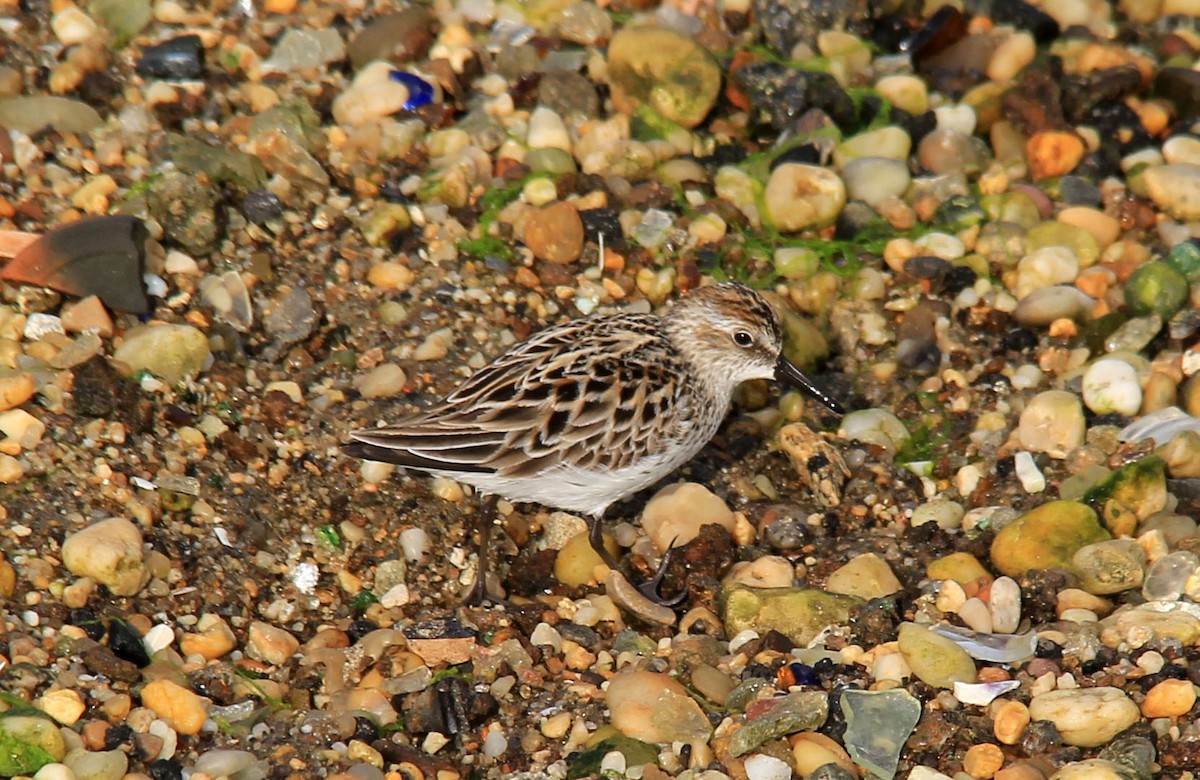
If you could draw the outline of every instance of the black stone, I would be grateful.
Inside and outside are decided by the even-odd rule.
[[[117,620],[112,620],[109,625],[109,631],[108,646],[117,657],[134,664],[139,668],[143,668],[149,665],[150,659],[141,638],[131,626],[123,621]]]
[[[920,71],[925,63],[968,35],[968,19],[962,12],[950,5],[945,5],[938,9],[914,35],[902,45],[902,49],[910,54],[914,68]]]
[[[598,244],[603,233],[605,246],[619,250],[627,246],[617,210],[608,208],[585,209],[578,213],[582,222],[586,241]]]
[[[1090,181],[1077,175],[1065,175],[1059,181],[1060,198],[1065,204],[1074,205],[1097,206],[1102,203],[1102,194],[1099,188]]]
[[[776,62],[756,62],[738,69],[733,76],[735,83],[745,94],[751,105],[751,115],[755,121],[780,131],[790,129],[801,116],[811,109],[820,109],[842,130],[854,130],[858,123],[858,111],[853,100],[831,75],[825,73],[800,71]]]
[[[152,762],[148,765],[146,770],[148,775],[154,780],[182,780],[183,777],[181,764],[176,759],[159,759]]]
[[[132,744],[134,733],[133,729],[129,726],[124,724],[117,724],[112,726],[105,732],[104,739],[104,749],[109,751],[119,749],[123,746]]]
[[[1039,44],[1045,44],[1060,36],[1060,27],[1055,19],[1040,9],[1022,0],[994,0],[989,14],[996,24],[1007,25],[1030,32]]]
[[[941,363],[941,352],[934,340],[922,338],[912,338],[900,341],[896,348],[896,359],[900,366],[917,376],[931,376],[937,371]]]
[[[1167,67],[1159,71],[1154,81],[1153,90],[1156,95],[1174,103],[1181,117],[1193,117],[1200,114],[1200,71],[1179,67]]]
[[[821,149],[815,143],[805,143],[791,148],[776,157],[771,164],[771,170],[785,163],[796,163],[812,165],[819,165],[823,163]]]
[[[942,288],[944,292],[951,295],[955,295],[967,287],[973,285],[978,278],[976,273],[970,266],[960,265],[951,268],[942,281]]]
[[[255,189],[248,192],[243,200],[242,207],[242,214],[252,223],[261,225],[281,217],[284,210],[284,206],[281,200],[271,192],[261,189]]]
[[[1139,71],[1133,64],[1085,74],[1068,76],[1063,79],[1061,101],[1064,114],[1068,121],[1074,124],[1086,123],[1093,118],[1093,114],[1100,106],[1118,101],[1138,91],[1141,87],[1142,79]]]
[[[150,47],[146,49],[136,67],[137,72],[141,75],[154,78],[173,80],[188,80],[200,78],[204,72],[204,48],[199,36],[194,34],[181,36]]]

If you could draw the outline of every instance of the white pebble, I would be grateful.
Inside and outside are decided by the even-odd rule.
[[[484,755],[491,758],[495,758],[503,754],[507,748],[507,739],[501,728],[497,726],[490,729],[485,740],[482,748]]]
[[[24,339],[31,341],[39,340],[44,336],[51,333],[61,334],[66,333],[61,318],[55,315],[38,312],[28,315],[23,332]]]
[[[389,477],[395,470],[394,464],[364,460],[359,468],[364,483],[374,485],[381,483]]]
[[[1104,358],[1093,363],[1083,375],[1083,400],[1089,409],[1098,414],[1116,413],[1127,416],[1135,415],[1142,405],[1142,390],[1137,378],[1137,371],[1128,363],[1118,358]]]
[[[76,780],[76,775],[69,767],[61,763],[50,763],[42,766],[34,776],[34,780]]]
[[[148,654],[152,656],[159,651],[168,647],[175,641],[175,635],[173,629],[165,624],[157,624],[150,629],[143,637],[143,643],[145,646]]]
[[[530,635],[530,643],[536,646],[543,645],[552,647],[556,653],[561,650],[563,639],[560,633],[554,628],[545,622],[541,622],[536,626],[534,630]]]
[[[935,109],[937,127],[955,130],[966,136],[974,135],[977,119],[974,109],[969,104],[957,104],[940,106]]]
[[[1019,626],[1021,615],[1021,594],[1019,585],[1010,577],[1002,576],[994,581],[989,591],[989,608],[991,612],[993,628],[993,632],[1010,634],[1015,632]]]
[[[1014,458],[1015,472],[1024,490],[1028,493],[1039,493],[1046,489],[1046,480],[1033,458],[1032,454],[1027,451],[1019,451]]]
[[[541,106],[530,113],[526,142],[531,149],[550,148],[559,149],[569,153],[572,151],[570,135],[561,117],[551,109]]]
[[[946,233],[936,232],[931,232],[914,241],[915,245],[929,254],[948,261],[956,260],[964,256],[966,251],[963,242],[955,236]]]
[[[381,398],[392,397],[402,392],[407,380],[406,374],[400,366],[392,363],[385,363],[377,366],[354,380],[354,386],[364,398]]]
[[[789,765],[776,757],[763,754],[754,754],[745,759],[744,766],[748,780],[790,780],[792,774]]]
[[[428,550],[429,546],[429,537],[422,528],[407,528],[399,534],[399,542],[405,559],[411,562],[416,562],[421,560]]]

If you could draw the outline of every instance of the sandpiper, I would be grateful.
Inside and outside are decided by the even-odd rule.
[[[659,482],[690,460],[712,438],[728,411],[733,392],[742,381],[774,377],[799,386],[837,413],[843,409],[782,355],[782,335],[775,311],[762,295],[739,283],[718,283],[686,293],[661,314],[621,313],[588,317],[543,330],[499,356],[429,410],[380,427],[352,431],[346,454],[442,476],[473,486],[483,495],[539,504],[589,516],[596,550],[612,565],[599,540],[599,520],[612,503]],[[474,596],[482,596],[483,552]],[[657,580],[644,593],[658,601]]]

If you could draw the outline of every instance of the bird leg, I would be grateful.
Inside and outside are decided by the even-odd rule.
[[[495,519],[498,515],[497,508],[498,497],[494,495],[487,497],[472,515],[471,527],[468,532],[471,537],[477,532],[479,536],[477,551],[477,569],[475,581],[463,595],[461,600],[462,606],[482,606],[488,602],[507,607],[512,606],[509,601],[488,591],[486,581],[490,566],[491,538]]]
[[[688,595],[686,588],[678,594],[667,598],[659,592],[663,579],[676,551],[675,541],[673,539],[652,578],[636,586],[637,590],[644,596],[657,604],[671,608],[676,607],[684,603]],[[618,563],[605,547],[601,530],[601,522],[599,518],[591,518],[589,522],[589,541],[593,549],[605,564],[611,569],[619,571]]]

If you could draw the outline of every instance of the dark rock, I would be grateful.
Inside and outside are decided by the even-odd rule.
[[[267,190],[256,189],[249,192],[243,200],[242,207],[242,213],[250,222],[261,225],[278,218],[282,216],[284,208],[282,201],[275,195]]]
[[[111,620],[109,626],[108,646],[116,656],[141,668],[149,665],[150,659],[140,636],[129,624],[119,620]]]
[[[104,750],[117,750],[124,746],[131,745],[134,734],[133,729],[125,724],[114,724],[105,732],[104,739]]]
[[[806,143],[791,148],[776,157],[771,164],[772,171],[780,165],[787,163],[796,163],[812,165],[823,165],[827,156],[823,151],[821,147],[814,143]]]
[[[1102,203],[1102,195],[1100,189],[1090,181],[1077,175],[1065,175],[1059,181],[1060,198],[1065,204],[1074,205],[1097,206]]]
[[[818,35],[823,31],[831,29],[844,29],[848,26],[868,20],[871,10],[869,0],[754,0],[752,7],[753,15],[763,32],[767,44],[779,55],[787,58],[797,44],[806,43],[815,49]]]
[[[1059,76],[1043,70],[1027,70],[1018,85],[1004,95],[1002,105],[1003,115],[1027,136],[1045,130],[1057,130],[1069,128],[1061,107],[1061,89]]]
[[[200,78],[204,73],[204,49],[199,36],[193,34],[180,36],[147,48],[136,66],[136,70],[140,75],[152,78],[171,80],[188,80]]]
[[[147,193],[146,203],[151,214],[162,227],[164,232],[163,241],[179,245],[190,254],[203,256],[213,252],[220,239],[220,230],[216,210],[219,195],[213,187],[204,183],[199,179],[176,170],[167,172],[153,180]]]
[[[1153,90],[1156,95],[1173,103],[1181,117],[1194,117],[1200,114],[1200,71],[1179,67],[1166,67],[1159,71],[1154,81]]]
[[[1076,124],[1086,124],[1092,120],[1094,111],[1100,106],[1118,101],[1140,90],[1142,80],[1140,72],[1133,64],[1079,75],[1072,75],[1063,79],[1061,101],[1064,114],[1067,120]]]
[[[547,590],[554,586],[556,582],[553,572],[557,551],[552,548],[523,556],[511,567],[504,581],[513,594],[530,597]]]
[[[619,220],[619,215],[616,210],[608,208],[598,208],[579,211],[579,216],[583,225],[586,242],[599,244],[601,234],[606,247],[620,250],[626,246],[624,233]]]
[[[863,230],[879,221],[879,215],[873,208],[860,201],[850,201],[837,216],[835,228],[835,237],[840,240],[851,241],[855,240]]]
[[[902,49],[910,54],[914,68],[919,71],[934,57],[946,51],[952,46],[968,36],[968,20],[962,12],[950,5],[945,5],[938,9],[913,36],[902,45]]]
[[[538,101],[565,118],[575,115],[582,115],[590,118],[598,116],[600,111],[600,99],[594,84],[586,77],[576,72],[555,72],[541,74],[537,87]]]
[[[949,262],[939,257],[928,255],[922,255],[911,258],[904,263],[904,271],[915,278],[927,280],[940,286],[942,280],[950,271],[952,267]]]
[[[991,3],[990,15],[995,24],[1008,25],[1030,32],[1039,44],[1049,43],[1060,35],[1060,28],[1054,18],[1040,9],[1023,0],[995,0]]]
[[[181,763],[174,759],[159,759],[150,763],[147,767],[146,771],[153,780],[182,780],[183,776]]]
[[[152,421],[153,404],[137,384],[126,379],[114,370],[105,357],[97,355],[74,369],[74,380],[72,396],[75,414],[86,417],[102,418],[123,423],[131,431],[139,433],[147,431]]]
[[[81,653],[81,659],[84,665],[92,674],[105,676],[111,680],[126,683],[134,683],[140,679],[140,673],[137,665],[118,657],[109,647],[102,645],[96,645]]]
[[[796,120],[809,110],[815,108],[825,112],[836,125],[844,130],[854,129],[858,122],[858,113],[853,100],[830,74],[797,70],[776,62],[758,62],[745,65],[733,73],[733,80],[749,100],[753,120],[777,130],[795,129]]]
[[[601,639],[600,635],[592,628],[571,622],[564,621],[555,626],[562,638],[572,641],[589,650],[597,649]]]
[[[898,364],[916,376],[931,376],[937,371],[941,363],[941,353],[935,340],[914,338],[898,341],[895,353]]]

